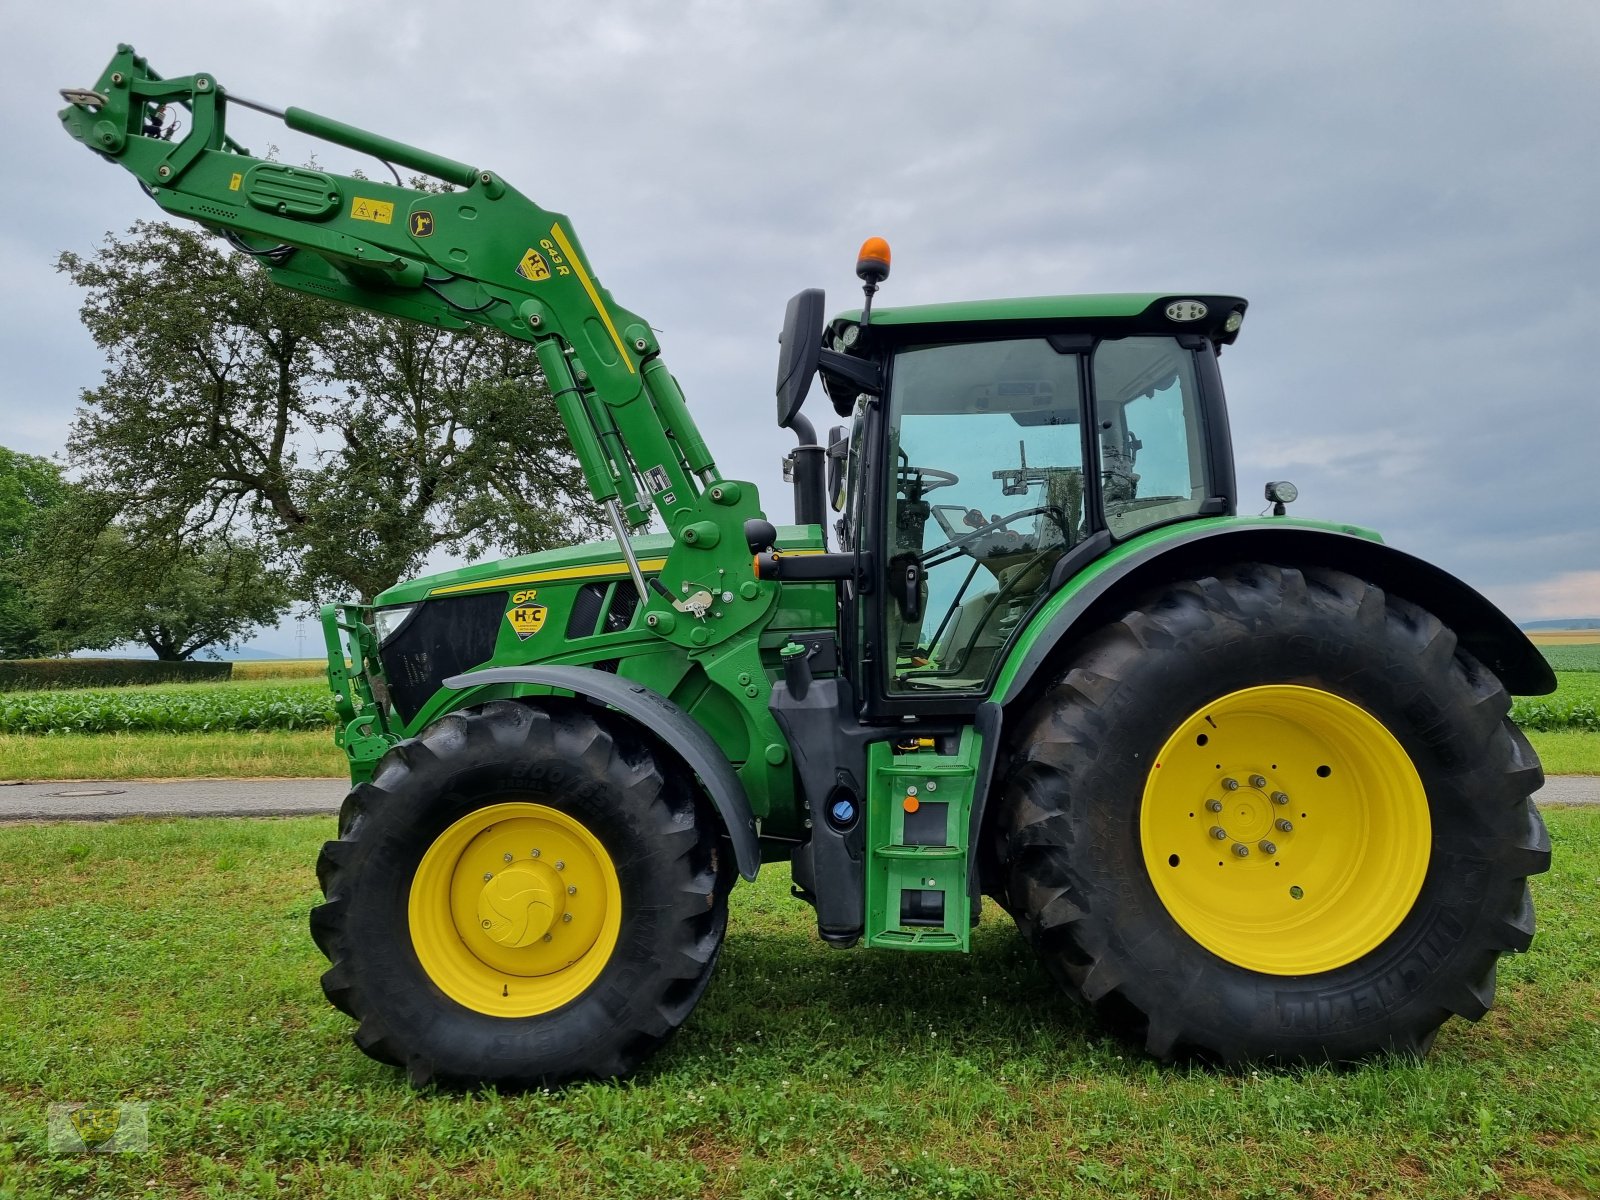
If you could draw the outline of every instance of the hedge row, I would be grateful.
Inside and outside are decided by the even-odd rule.
[[[39,692],[0,697],[0,733],[207,732],[261,730],[311,730],[330,727],[335,720],[330,693],[323,684],[304,683],[198,689],[189,691]]]
[[[151,659],[63,659],[38,659],[0,660],[0,692],[6,692],[186,682],[210,682],[227,680],[231,677],[232,662],[169,662]]]

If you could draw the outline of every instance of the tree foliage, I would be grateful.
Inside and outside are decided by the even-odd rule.
[[[95,489],[118,498],[129,526],[159,538],[222,530],[247,531],[290,567],[302,592],[370,597],[417,568],[436,549],[473,557],[492,551],[524,552],[569,542],[595,529],[593,519],[574,515],[582,480],[531,349],[485,330],[450,332],[361,312],[280,289],[249,257],[226,249],[202,230],[142,221],[88,257],[64,253],[57,264],[85,293],[81,319],[109,359],[102,384],[86,392],[69,441],[71,459]]]
[[[26,592],[25,569],[28,555],[45,515],[67,497],[68,488],[57,465],[48,460],[0,447],[0,658],[27,658],[45,652],[42,614]]]
[[[46,652],[59,654],[81,649],[103,650],[128,643],[140,643],[164,661],[187,660],[202,650],[235,649],[258,627],[273,623],[288,610],[294,599],[282,572],[273,568],[261,547],[216,532],[185,538],[132,529],[117,523],[114,498],[82,488],[50,512],[41,524],[24,566],[27,592],[35,608],[44,615],[40,639]]]

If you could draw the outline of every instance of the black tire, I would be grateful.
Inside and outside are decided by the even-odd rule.
[[[405,1068],[413,1085],[531,1087],[629,1075],[685,1021],[707,986],[725,934],[729,873],[719,865],[717,826],[688,778],[664,766],[645,737],[616,715],[583,707],[500,701],[446,716],[384,756],[372,783],[354,787],[340,812],[339,839],[325,844],[316,869],[327,901],[311,912],[312,936],[331,964],[321,981],[328,1000],[359,1023],[353,1040],[370,1057]],[[426,973],[411,941],[407,902],[414,874],[430,844],[456,821],[485,806],[507,800],[531,800],[574,817],[602,844],[615,866],[621,893],[621,922],[615,946],[598,977],[576,999],[541,1015],[511,1018],[480,1013],[451,999]]]
[[[1507,720],[1507,692],[1431,613],[1346,573],[1246,564],[1165,588],[1076,648],[1072,667],[1037,699],[1008,738],[1010,758],[988,847],[999,870],[1002,901],[1057,980],[1096,1010],[1108,1024],[1160,1059],[1195,1057],[1225,1064],[1359,1060],[1379,1052],[1425,1053],[1450,1013],[1476,1021],[1492,1004],[1498,955],[1528,949],[1534,929],[1527,877],[1549,868],[1549,841],[1529,796],[1543,783],[1542,770],[1525,737]],[[1358,704],[1386,727],[1411,758],[1425,790],[1431,833],[1430,855],[1417,897],[1391,934],[1355,960],[1315,974],[1283,975],[1245,969],[1209,951],[1181,928],[1158,896],[1141,849],[1141,803],[1151,762],[1184,719],[1238,689],[1276,683],[1312,686]]]

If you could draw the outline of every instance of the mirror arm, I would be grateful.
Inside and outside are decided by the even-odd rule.
[[[883,375],[881,367],[877,363],[823,348],[820,352],[819,367],[824,374],[852,385],[858,391],[863,391],[873,395],[881,395],[883,388]]]

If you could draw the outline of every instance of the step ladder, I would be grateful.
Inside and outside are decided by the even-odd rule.
[[[868,747],[869,798],[867,807],[866,942],[873,947],[915,950],[968,950],[972,907],[968,869],[970,821],[981,736],[970,727],[962,731],[954,753],[940,753],[935,739],[875,743]]]

